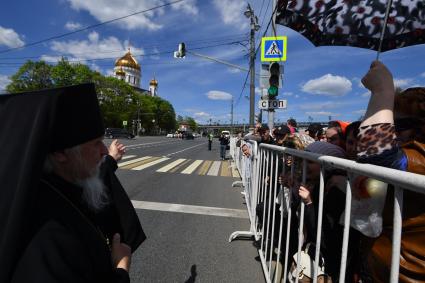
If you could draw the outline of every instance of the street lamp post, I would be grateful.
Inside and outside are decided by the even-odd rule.
[[[248,3],[247,9],[244,13],[245,16],[250,19],[250,29],[251,27],[250,36],[250,103],[249,120],[250,128],[254,128],[255,101],[255,32],[261,28],[258,24],[258,19],[255,15],[253,10]]]
[[[153,126],[154,132],[155,134],[156,127],[155,123],[155,119],[152,119]]]
[[[139,135],[141,123],[140,122],[140,102],[138,98],[137,103],[137,124],[136,126],[137,136]]]

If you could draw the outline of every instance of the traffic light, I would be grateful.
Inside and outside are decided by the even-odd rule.
[[[185,58],[186,51],[185,44],[186,43],[180,43],[178,47],[178,51],[175,51],[174,53],[174,57],[177,58]]]
[[[269,71],[270,75],[269,80],[269,85],[268,93],[269,99],[274,99],[278,96],[278,92],[280,77],[281,68],[280,64],[276,62],[272,62],[269,67]]]

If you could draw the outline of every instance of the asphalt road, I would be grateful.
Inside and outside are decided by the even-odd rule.
[[[229,168],[230,160],[220,161],[218,140],[214,140],[212,152],[207,150],[207,141],[204,137],[193,140],[183,140],[161,137],[142,137],[132,140],[119,140],[128,146],[126,159],[121,160],[117,174],[134,204],[145,232],[148,238],[133,255],[130,275],[132,282],[264,282],[261,264],[254,259],[258,254],[251,241],[243,240],[228,242],[229,235],[235,231],[249,229],[249,222],[240,188],[232,188],[232,182],[239,180],[237,173]],[[107,138],[104,143],[110,143]]]

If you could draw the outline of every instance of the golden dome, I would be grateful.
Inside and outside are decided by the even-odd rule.
[[[116,60],[115,65],[117,67],[128,67],[139,70],[140,72],[141,68],[140,66],[129,50],[124,56]]]
[[[158,82],[155,78],[150,81],[150,85],[154,86],[158,86]]]
[[[115,74],[118,76],[125,76],[126,74],[123,70],[121,66],[116,72]]]

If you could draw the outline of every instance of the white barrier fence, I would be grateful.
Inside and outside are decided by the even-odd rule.
[[[296,180],[297,175],[301,175],[298,184],[305,184],[307,177],[307,162],[315,162],[320,164],[320,179],[315,247],[312,278],[313,282],[317,282],[317,276],[322,270],[319,266],[320,249],[322,241],[322,225],[325,184],[325,170],[336,169],[346,172],[347,176],[345,183],[345,208],[341,223],[343,227],[342,247],[340,253],[337,257],[341,256],[339,267],[339,282],[346,282],[347,257],[350,228],[352,197],[351,178],[354,174],[371,178],[393,185],[394,189],[394,206],[391,267],[390,282],[398,282],[399,276],[403,194],[404,190],[408,190],[425,195],[425,176],[368,164],[361,164],[349,160],[281,147],[263,144],[258,147],[256,141],[241,142],[241,148],[245,142],[251,150],[249,158],[242,154],[240,148],[235,145],[236,140],[232,140],[231,153],[241,176],[250,222],[250,231],[236,231],[230,237],[229,241],[241,237],[253,237],[257,240],[258,250],[266,282],[298,282],[307,271],[300,269],[300,264],[290,268],[295,253],[294,259],[298,263],[302,262],[302,248],[304,241],[304,224],[305,205],[301,200],[297,209],[293,211],[293,189],[298,193],[298,188],[289,188],[280,184],[279,177],[290,175],[292,180]],[[298,243],[296,252],[289,255],[290,241],[295,236]],[[290,223],[295,220],[299,224]],[[335,283],[338,278],[332,278]],[[287,168],[291,172],[284,172]]]
[[[257,171],[253,169],[258,167],[258,160],[257,155],[258,147],[256,142],[249,141],[245,142],[241,140],[240,146],[236,147],[236,140],[231,140],[230,153],[241,176],[242,182],[234,182],[232,186],[234,187],[241,184],[245,190],[241,193],[245,196],[245,201],[250,221],[250,231],[236,231],[229,236],[229,241],[239,237],[255,237],[256,241],[260,238],[256,231],[256,218],[257,196],[257,182],[258,180]],[[251,153],[250,157],[243,155],[240,149],[245,143]]]

